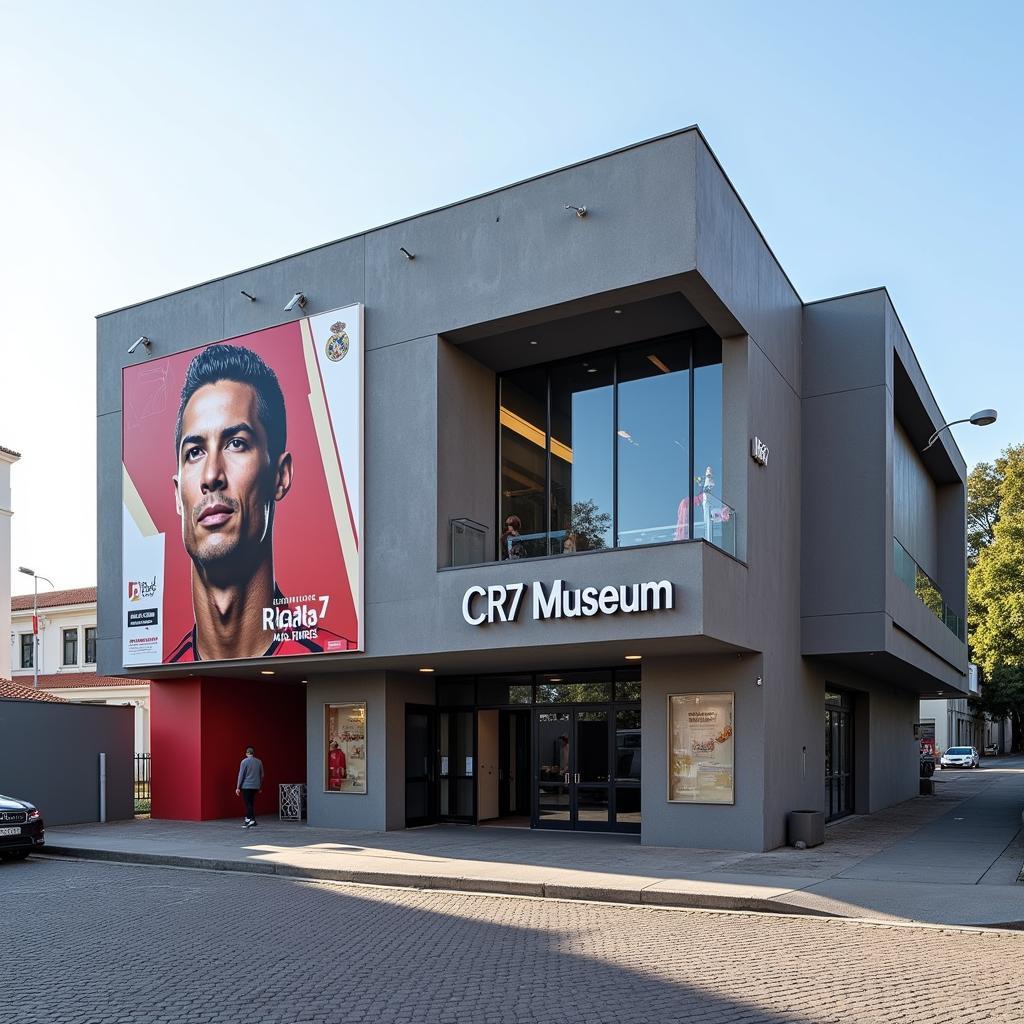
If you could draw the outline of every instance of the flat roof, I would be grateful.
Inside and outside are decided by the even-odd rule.
[[[257,264],[245,267],[98,314],[98,319],[228,279],[380,231],[489,197],[594,162],[692,132],[697,134],[751,221],[755,229],[799,301],[803,301],[784,268],[698,125],[694,124],[687,127],[675,130],[630,144],[464,198],[300,250]]]

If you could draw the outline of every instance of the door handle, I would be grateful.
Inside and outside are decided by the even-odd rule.
[[[575,773],[574,782],[577,784],[581,783],[580,782],[580,773]]]
[[[568,785],[570,781],[570,774],[571,773],[568,772],[564,773],[564,782],[567,786]]]

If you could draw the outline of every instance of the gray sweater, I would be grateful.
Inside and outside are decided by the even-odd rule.
[[[248,755],[241,761],[236,789],[261,789],[263,780],[263,766],[261,760],[252,755]]]

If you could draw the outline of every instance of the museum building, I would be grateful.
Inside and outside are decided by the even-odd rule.
[[[305,783],[309,824],[385,831],[440,822],[635,833],[648,845],[766,850],[785,842],[787,811],[823,810],[827,820],[871,812],[917,795],[919,699],[966,694],[965,462],[947,430],[925,451],[930,435],[945,423],[885,288],[802,302],[698,128],[690,128],[292,256],[98,317],[99,586],[98,673],[151,678],[153,816],[191,820],[241,815],[234,789],[238,760],[251,743],[268,769],[258,808],[276,814],[278,783]]]

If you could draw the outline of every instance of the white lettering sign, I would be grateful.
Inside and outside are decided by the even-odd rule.
[[[754,461],[763,466],[767,466],[770,452],[768,446],[756,436],[751,439],[751,456]]]
[[[479,626],[487,623],[516,622],[526,589],[532,587],[531,611],[533,620],[587,617],[602,615],[670,610],[674,608],[674,588],[669,580],[601,587],[569,588],[563,580],[556,579],[548,586],[541,582],[469,587],[462,598],[462,615],[468,625]]]

